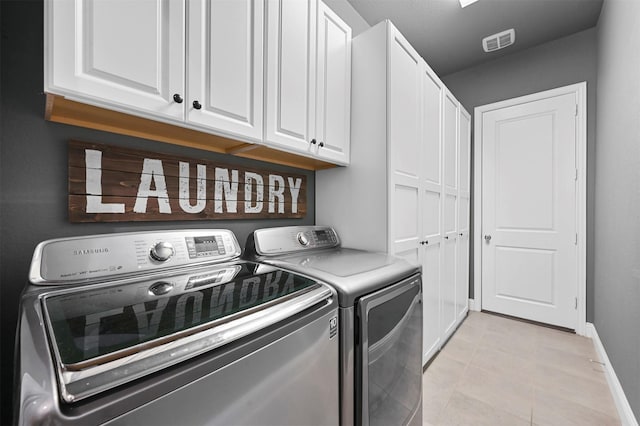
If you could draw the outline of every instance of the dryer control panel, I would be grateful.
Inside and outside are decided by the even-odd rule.
[[[322,226],[295,226],[293,227],[285,227],[261,229],[254,231],[252,235],[255,251],[260,255],[277,255],[314,249],[321,249],[339,247],[340,243],[337,233],[333,228]]]
[[[54,284],[88,283],[108,279],[125,278],[130,275],[158,272],[168,269],[228,261],[239,257],[241,250],[235,235],[229,230],[220,229],[196,230],[163,231],[109,234],[51,240],[40,243],[36,248],[30,269],[30,279],[33,284],[49,285]]]

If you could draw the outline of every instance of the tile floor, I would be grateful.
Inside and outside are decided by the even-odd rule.
[[[425,426],[450,425],[538,425],[579,426],[594,425],[620,425],[620,421],[601,365],[591,339],[565,332],[486,313],[471,312],[467,318],[428,367],[423,376],[423,422]]]

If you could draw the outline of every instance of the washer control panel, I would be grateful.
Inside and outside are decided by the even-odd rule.
[[[271,255],[288,253],[314,249],[320,249],[338,247],[340,244],[338,236],[334,229],[330,227],[318,226],[299,226],[295,227],[286,227],[262,229],[254,231],[253,236],[256,253],[262,255]]]
[[[46,285],[91,282],[145,272],[161,271],[165,269],[210,263],[228,261],[239,257],[241,250],[235,235],[230,230],[213,229],[203,230],[168,231],[112,234],[51,240],[39,244],[36,248],[31,266],[30,277],[32,283]]]

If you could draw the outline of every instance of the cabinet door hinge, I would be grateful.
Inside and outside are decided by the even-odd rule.
[[[577,118],[579,111],[579,106],[577,103],[575,106],[575,115]]]
[[[574,244],[577,245],[578,243],[578,233],[575,233],[575,237]]]
[[[578,179],[578,170],[576,167],[575,171],[574,180],[577,181]]]
[[[575,301],[575,308],[577,311],[578,305],[578,300],[576,296]]]

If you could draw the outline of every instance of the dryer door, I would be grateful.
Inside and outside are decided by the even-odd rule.
[[[358,364],[356,370],[358,375],[357,404],[357,424],[370,425],[422,425],[422,365],[421,360],[422,332],[421,277],[418,275],[361,298],[357,304],[361,339],[358,351]]]

